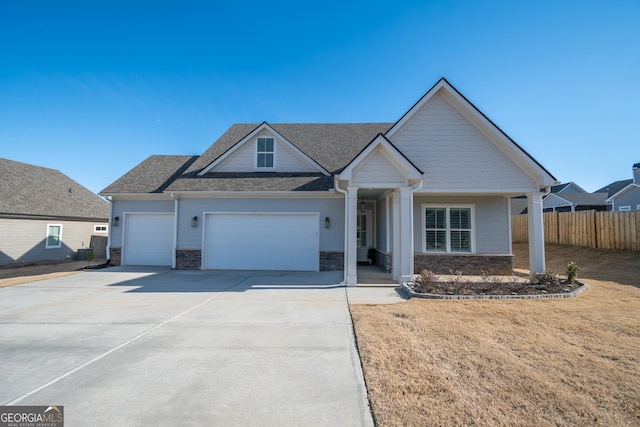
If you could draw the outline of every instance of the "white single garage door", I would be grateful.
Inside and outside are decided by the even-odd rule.
[[[208,213],[205,219],[205,269],[268,270],[318,271],[319,263],[318,213]]]
[[[174,214],[150,214],[146,213],[142,214],[133,213],[125,215],[125,233],[123,245],[123,264],[128,265],[151,265],[170,266],[173,264]]]

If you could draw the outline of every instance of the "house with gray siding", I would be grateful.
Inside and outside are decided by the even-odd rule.
[[[606,201],[611,207],[611,211],[625,211],[640,210],[640,163],[635,163],[632,168],[632,179],[616,181],[596,191],[599,192],[605,192],[608,197]]]
[[[109,203],[59,171],[6,159],[0,159],[0,265],[47,260],[58,260],[75,259],[82,250],[92,247],[100,253],[100,241],[103,247],[100,256],[105,257],[106,242],[108,233]]]
[[[552,175],[463,96],[445,79],[441,79],[396,122],[343,124],[234,124],[200,156],[151,156],[99,193],[111,199],[110,257],[113,264],[140,265],[164,265],[179,269],[297,270],[302,271],[344,270],[344,282],[350,286],[358,284],[358,264],[371,259],[400,283],[425,268],[441,274],[459,270],[466,274],[512,274],[510,197],[525,195],[529,213],[530,271],[544,272],[542,197],[549,187],[559,183]]]

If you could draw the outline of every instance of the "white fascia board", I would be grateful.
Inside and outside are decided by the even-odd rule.
[[[131,200],[135,199],[140,200],[171,200],[171,193],[110,193],[108,194],[103,194],[112,197],[112,200]]]
[[[419,111],[439,92],[445,97],[456,110],[471,122],[475,124],[476,128],[499,148],[502,152],[525,172],[529,176],[542,187],[560,184],[542,168],[509,138],[489,120],[473,105],[452,87],[443,77],[384,135],[391,140],[396,133],[400,131],[412,118]]]
[[[411,120],[411,119],[441,88],[445,86],[446,82],[445,78],[441,78],[417,103],[412,106],[410,110],[385,133],[385,135],[388,139],[392,139],[395,134],[401,129],[403,128],[405,124]]]
[[[417,170],[415,166],[408,161],[383,135],[379,135],[358,155],[348,165],[339,175],[339,179],[350,181],[354,172],[357,171],[362,162],[377,149],[400,171],[404,174],[407,180],[418,180],[422,179],[422,174]],[[391,186],[396,187],[397,183]]]
[[[531,193],[538,192],[539,188],[506,188],[476,189],[469,188],[451,189],[439,189],[423,188],[414,192],[414,194],[427,195],[431,194],[444,195],[450,194],[453,195],[503,195],[508,197],[512,197]]]
[[[265,121],[219,157],[212,162],[199,173],[198,176],[203,176],[216,166],[225,160],[246,143],[250,143],[260,132],[266,129],[276,137],[283,144],[300,157],[300,159],[327,176],[331,175],[328,171],[321,166],[307,155],[300,150],[267,123]]]
[[[613,201],[616,198],[635,187],[636,187],[640,188],[640,185],[638,185],[634,183],[631,183],[607,199],[606,198],[605,202],[609,203]]]
[[[279,198],[299,198],[303,199],[316,198],[322,199],[333,198],[342,198],[341,195],[333,190],[327,191],[309,191],[305,192],[297,191],[296,192],[288,191],[276,192],[278,191],[263,192],[253,191],[255,192],[243,191],[179,191],[173,192],[177,197],[200,198]]]
[[[472,123],[476,128],[479,131],[513,162],[517,165],[540,186],[552,186],[560,183],[536,163],[533,159],[514,143],[511,139],[476,108],[460,95],[457,91],[444,87],[443,92],[444,97],[455,109]]]

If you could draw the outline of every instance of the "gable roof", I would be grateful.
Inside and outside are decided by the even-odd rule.
[[[559,194],[555,193],[551,193],[545,197],[545,200],[550,197],[554,197],[565,201],[569,204],[572,204],[576,206],[602,206],[606,205],[607,193],[565,193]]]
[[[339,173],[377,134],[386,132],[393,123],[331,124],[312,124],[268,124],[294,146],[330,173]],[[262,124],[234,124],[213,144],[187,170],[187,174],[200,172],[260,126]]]
[[[607,201],[611,201],[615,199],[630,190],[636,188],[640,188],[640,185],[636,184],[632,182],[620,190],[609,197],[608,196]]]
[[[119,193],[162,193],[171,183],[185,172],[198,158],[198,156],[160,155],[154,155],[149,157],[128,172],[123,176],[100,192],[101,195],[107,195]]]
[[[534,174],[542,179],[546,185],[555,185],[558,181],[551,173],[510,137],[483,113],[449,82],[443,77],[433,86],[428,90],[426,94],[422,97],[386,132],[385,136],[390,139],[393,139],[393,134],[397,132],[433,97],[438,93],[442,91],[448,95],[450,101],[452,101],[460,107],[475,121],[488,131],[494,136],[493,141],[502,151],[524,170]]]
[[[565,183],[557,185],[551,187],[551,193],[562,193],[569,189],[571,187],[577,190],[578,192],[582,193],[586,193],[588,192],[574,182],[567,182],[569,183]]]
[[[629,179],[625,180],[621,180],[613,182],[604,187],[600,188],[593,193],[607,193],[609,198],[611,197],[619,192],[629,185],[633,183],[633,179]]]
[[[24,217],[56,217],[72,219],[82,219],[100,221],[108,221],[109,204],[104,200],[64,174],[57,170],[5,159],[0,159],[0,215]]]
[[[330,173],[320,165],[316,161],[305,154],[270,125],[266,122],[263,122],[235,144],[228,149],[197,174],[200,176],[204,175],[214,168],[218,164],[230,156],[243,145],[250,142],[257,134],[264,130],[269,131],[272,135],[277,137],[287,148],[299,156],[302,161],[306,163],[318,172],[322,173],[326,175],[330,175]]]
[[[394,163],[402,169],[404,169],[404,173],[408,179],[420,179],[423,174],[423,172],[412,162],[392,143],[380,132],[371,142],[364,147],[342,171],[340,175],[340,179],[351,179],[352,174],[357,166],[371,154],[377,147],[381,147],[387,152],[393,155],[395,160]]]

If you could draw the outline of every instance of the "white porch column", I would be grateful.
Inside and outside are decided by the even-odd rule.
[[[400,261],[399,259],[400,272],[399,283],[411,281],[413,274],[413,256],[412,221],[412,195],[409,187],[401,187],[399,200],[400,220]]]
[[[345,262],[346,266],[346,282],[347,286],[357,286],[357,197],[358,187],[347,187],[346,209],[347,213],[346,232],[347,237],[346,242]]]
[[[392,194],[392,210],[393,232],[392,238],[393,242],[392,261],[392,280],[400,281],[400,264],[401,257],[400,244],[401,240],[400,231],[400,194],[396,189]]]
[[[541,273],[545,271],[544,227],[543,220],[543,211],[542,192],[527,193],[528,229],[529,250],[530,270],[530,274]]]

